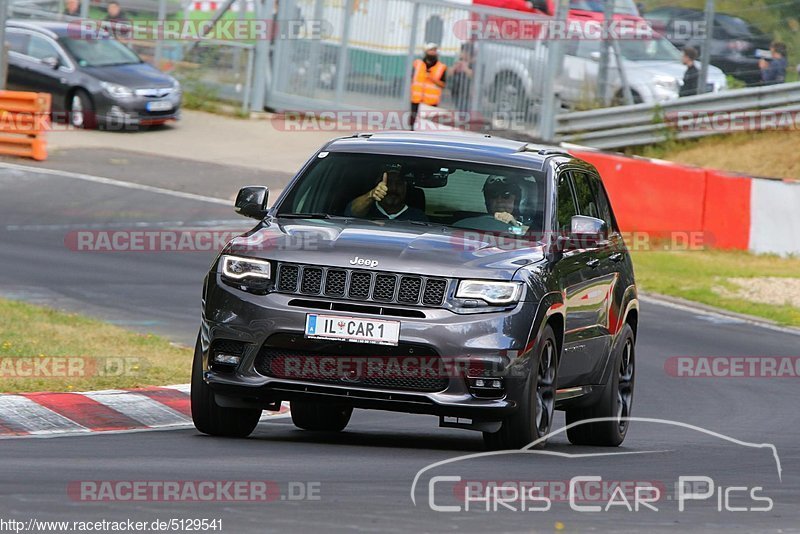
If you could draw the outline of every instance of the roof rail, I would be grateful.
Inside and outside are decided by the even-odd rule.
[[[517,152],[532,152],[536,153],[541,156],[560,155],[564,155],[569,156],[569,153],[564,150],[559,148],[549,147],[543,147],[539,145],[527,143],[520,147]]]

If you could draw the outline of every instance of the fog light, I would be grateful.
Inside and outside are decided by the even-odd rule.
[[[218,364],[231,365],[238,365],[241,359],[241,356],[234,355],[222,353],[217,353],[214,357],[214,363]]]
[[[471,394],[476,397],[481,398],[502,398],[505,394],[504,381],[502,377],[494,378],[490,377],[488,378],[467,378],[467,383]]]

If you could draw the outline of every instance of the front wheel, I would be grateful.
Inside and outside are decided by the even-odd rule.
[[[619,446],[624,440],[630,424],[627,418],[631,416],[635,378],[635,341],[632,329],[627,323],[620,334],[618,348],[612,356],[612,370],[600,398],[595,405],[584,408],[576,408],[565,411],[567,425],[588,419],[599,418],[614,418],[607,421],[580,424],[567,430],[567,435],[570,442],[576,445]]]
[[[96,112],[92,101],[88,93],[79,88],[72,96],[70,100],[69,124],[76,128],[87,129],[93,129],[97,127]]]
[[[550,433],[553,419],[557,384],[558,347],[552,328],[548,325],[544,331],[541,344],[530,376],[525,387],[525,393],[516,413],[504,421],[499,431],[493,433],[483,432],[484,442],[488,450],[518,449],[544,437]],[[536,444],[535,448],[544,448],[545,440]]]
[[[195,350],[191,381],[191,411],[194,424],[197,430],[203,433],[215,436],[232,437],[248,437],[256,427],[263,411],[259,409],[241,409],[220,407],[216,402],[213,391],[203,379],[202,364],[202,354],[199,336]]]

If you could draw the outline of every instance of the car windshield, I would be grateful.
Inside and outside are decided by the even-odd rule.
[[[140,63],[141,59],[132,51],[121,43],[111,38],[101,39],[86,39],[64,38],[62,41],[65,47],[75,59],[79,66],[86,67],[99,67],[115,65],[131,64]]]
[[[680,61],[682,55],[680,51],[666,39],[660,37],[659,39],[639,40],[618,40],[621,53],[625,59],[633,61]]]
[[[543,172],[520,168],[428,158],[372,154],[328,153],[323,152],[293,186],[279,207],[277,216],[346,217],[374,220],[386,220],[399,213],[395,220],[406,224],[437,225],[515,236],[541,232],[543,228],[545,207],[545,176]],[[379,203],[369,194],[382,182],[386,183],[387,194]]]
[[[570,0],[570,9],[575,10],[591,11],[592,12],[603,13],[605,8],[605,0]],[[615,14],[635,16],[639,16],[639,13],[635,3],[633,0],[616,0],[614,10]]]

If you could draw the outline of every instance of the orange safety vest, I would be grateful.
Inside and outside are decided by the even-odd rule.
[[[442,88],[433,81],[440,81],[446,70],[446,65],[440,61],[433,65],[429,72],[424,61],[420,59],[414,60],[414,73],[411,88],[411,102],[417,104],[422,103],[432,106],[437,106],[440,101],[442,93]]]

